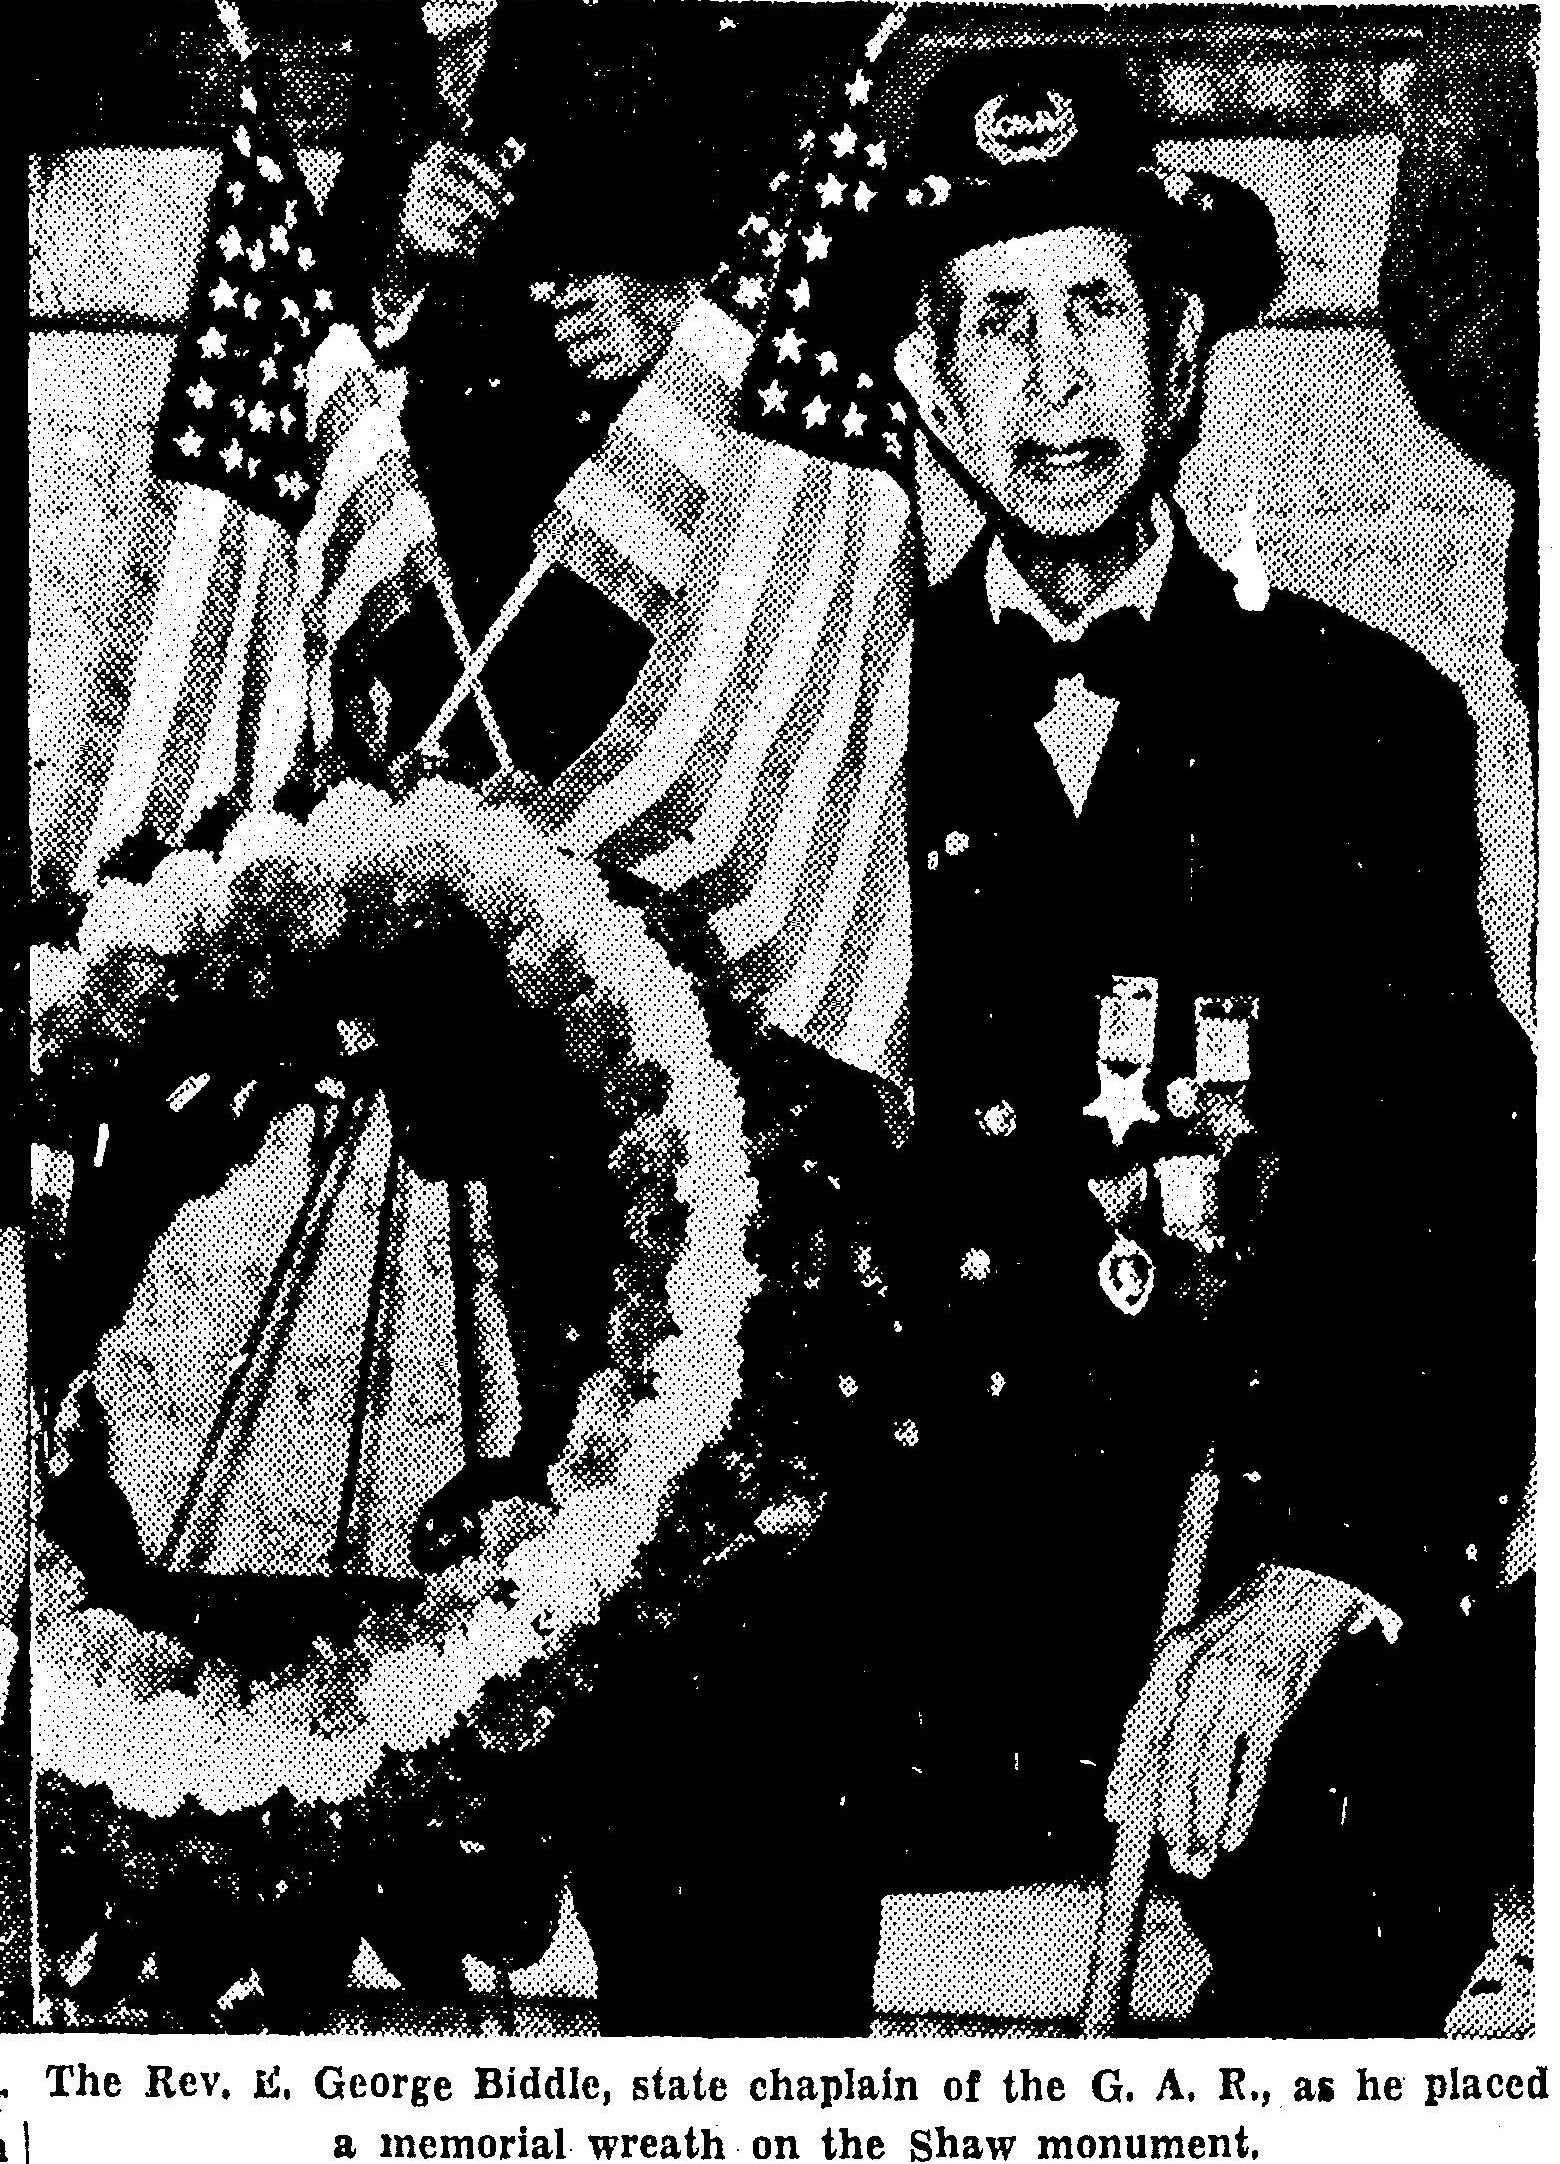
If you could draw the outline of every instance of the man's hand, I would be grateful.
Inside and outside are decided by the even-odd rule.
[[[1206,1620],[1165,1640],[1130,1714],[1107,1790],[1106,1814],[1117,1825],[1128,1815],[1142,1783],[1158,1787],[1155,1823],[1177,1871],[1206,1877],[1219,1850],[1238,1848],[1251,1828],[1275,1743],[1328,1653],[1346,1635],[1364,1629],[1377,1611],[1355,1588],[1308,1571],[1270,1565]]]
[[[472,153],[445,141],[435,142],[413,166],[402,207],[397,269],[423,272],[456,259],[469,258],[498,215],[504,199],[505,181],[495,166]]]
[[[595,382],[623,381],[647,373],[663,355],[676,323],[696,288],[686,280],[655,282],[616,272],[561,279],[551,300],[556,313],[554,331],[572,366]]]

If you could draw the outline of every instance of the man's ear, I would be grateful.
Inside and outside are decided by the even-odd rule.
[[[1180,318],[1172,346],[1168,376],[1168,409],[1166,418],[1172,430],[1178,428],[1192,410],[1199,392],[1204,354],[1205,311],[1201,296],[1192,292],[1183,294]]]
[[[939,369],[934,338],[930,326],[924,323],[900,342],[895,354],[895,373],[902,387],[908,392],[929,432],[954,446],[963,442],[963,425]]]

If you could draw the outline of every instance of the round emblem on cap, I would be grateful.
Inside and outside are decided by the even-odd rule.
[[[1015,1132],[1017,1123],[1016,1111],[1010,1102],[1004,1099],[983,1109],[979,1114],[979,1123],[983,1131],[994,1138],[1007,1138]]]
[[[975,114],[975,134],[978,147],[986,155],[1002,165],[1052,159],[1066,149],[1078,132],[1072,100],[1058,91],[1043,92],[1037,106],[1030,112],[1006,112],[1001,94],[986,101]]]

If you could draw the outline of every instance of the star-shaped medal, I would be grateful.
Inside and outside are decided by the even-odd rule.
[[[1109,1128],[1115,1145],[1119,1147],[1132,1127],[1140,1123],[1158,1124],[1159,1116],[1145,1101],[1144,1092],[1149,1069],[1145,1065],[1123,1070],[1103,1061],[1096,1061],[1100,1089],[1096,1099],[1084,1107],[1084,1116],[1102,1118]]]

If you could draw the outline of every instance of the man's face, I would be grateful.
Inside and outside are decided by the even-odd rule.
[[[949,267],[958,309],[952,351],[943,363],[946,386],[964,425],[973,471],[1009,513],[1043,540],[1085,540],[1105,526],[1144,481],[1160,431],[1163,396],[1153,374],[1149,320],[1120,236],[1106,229],[1078,226],[997,242],[966,252]]]

